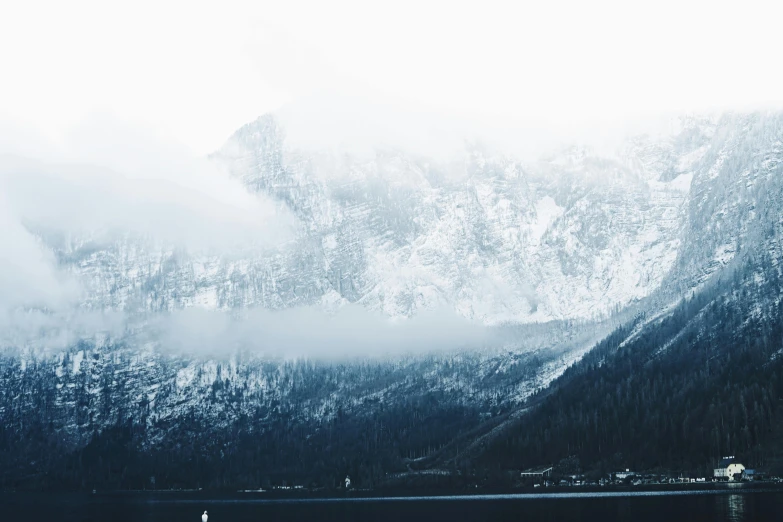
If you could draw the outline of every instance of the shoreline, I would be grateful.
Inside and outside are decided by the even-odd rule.
[[[634,486],[617,485],[592,487],[578,486],[558,486],[534,488],[518,488],[502,490],[478,489],[472,490],[382,490],[317,491],[299,490],[238,491],[200,490],[111,490],[91,492],[43,491],[3,491],[0,496],[33,497],[40,495],[55,496],[80,496],[95,500],[104,500],[120,497],[146,497],[144,502],[159,503],[175,502],[179,503],[200,502],[207,500],[211,502],[285,503],[314,502],[382,502],[391,501],[506,500],[633,497],[679,495],[708,495],[783,492],[783,484],[772,481],[748,483],[717,483],[653,484]]]

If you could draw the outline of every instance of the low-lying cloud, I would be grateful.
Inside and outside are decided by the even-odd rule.
[[[566,131],[560,126],[552,126],[549,118],[527,120],[495,118],[489,120],[458,113],[450,113],[398,99],[376,95],[343,94],[325,89],[297,99],[283,106],[274,113],[285,129],[286,144],[292,148],[315,152],[331,151],[337,155],[348,154],[363,159],[370,159],[379,151],[398,150],[440,162],[451,162],[461,157],[468,147],[477,146],[526,161],[535,161],[563,147],[578,144],[612,154],[630,136],[646,133],[660,135],[669,134],[681,113],[672,111],[634,117],[627,116],[594,120],[570,120]]]
[[[58,308],[68,303],[79,294],[78,285],[65,274],[58,270],[52,252],[43,247],[40,241],[25,228],[19,216],[12,213],[7,201],[9,196],[8,192],[0,191],[0,327],[5,312],[19,306],[51,307]]]
[[[407,354],[419,354],[439,351],[481,347],[494,340],[491,330],[447,310],[424,311],[411,318],[394,320],[357,305],[348,305],[332,315],[314,307],[305,307],[276,311],[257,309],[248,311],[241,317],[232,317],[222,312],[191,308],[175,312],[159,320],[153,329],[158,331],[162,348],[181,352],[215,355],[244,350],[271,357],[311,357],[315,358],[372,357]]]
[[[11,154],[20,150],[0,147],[0,312],[24,306],[58,310],[78,302],[81,290],[76,280],[59,268],[51,250],[40,238],[53,235],[72,240],[110,241],[127,234],[143,239],[150,245],[180,248],[192,253],[258,252],[277,247],[289,238],[296,221],[283,207],[262,195],[249,193],[241,183],[204,158],[195,157],[175,145],[160,141],[137,129],[103,118],[81,126],[58,145],[43,149],[32,159]]]
[[[268,247],[285,240],[287,223],[277,215],[284,210],[260,196],[252,195],[240,189],[227,179],[223,186],[197,169],[202,166],[194,161],[193,175],[214,182],[201,188],[194,186],[192,179],[189,184],[179,183],[172,177],[130,177],[106,168],[89,165],[57,164],[53,165],[18,160],[3,162],[0,166],[7,206],[6,213],[13,215],[28,227],[89,237],[103,237],[117,232],[135,234],[192,251],[215,249],[220,250],[249,246]],[[236,198],[233,203],[229,201],[225,192]]]
[[[425,311],[412,318],[394,320],[357,305],[350,305],[330,314],[313,306],[276,311],[260,309],[244,310],[241,316],[196,307],[148,317],[132,317],[122,312],[91,312],[75,310],[64,312],[49,312],[38,310],[16,310],[0,315],[0,346],[13,349],[28,347],[38,352],[56,351],[68,348],[78,341],[97,342],[122,340],[129,345],[153,345],[164,353],[221,358],[237,352],[249,353],[269,359],[308,358],[324,360],[412,355],[496,346],[504,342],[498,331],[471,321],[448,310]]]
[[[127,332],[130,324],[127,315],[121,312],[87,311],[71,308],[58,311],[37,309],[16,309],[2,310],[0,314],[0,348],[15,350],[29,348],[36,352],[58,351],[66,349],[81,340],[94,341],[99,338],[108,339],[119,339]]]
[[[394,320],[354,304],[330,314],[312,307],[275,311],[256,309],[227,312],[193,308],[147,316],[85,309],[84,290],[77,276],[58,263],[51,245],[52,237],[63,244],[88,240],[98,245],[129,235],[151,247],[170,246],[183,249],[192,255],[208,254],[254,256],[279,247],[291,236],[296,220],[275,202],[247,191],[242,184],[205,159],[195,158],[176,146],[160,142],[141,131],[101,118],[74,131],[57,147],[44,148],[32,159],[0,149],[0,194],[0,344],[6,348],[65,349],[79,340],[123,339],[131,343],[150,343],[168,352],[218,356],[241,350],[267,357],[293,357],[334,358],[415,354],[452,349],[480,347],[488,342],[488,330],[448,310],[425,311],[412,318]]]

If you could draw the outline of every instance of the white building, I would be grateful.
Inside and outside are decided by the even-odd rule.
[[[735,480],[735,475],[742,475],[745,469],[744,465],[736,461],[734,456],[724,457],[720,462],[717,468],[714,469],[714,478],[721,479],[727,479],[731,481]]]
[[[526,478],[543,479],[550,476],[554,467],[549,466],[551,467],[532,468],[521,472],[520,475],[522,478]]]

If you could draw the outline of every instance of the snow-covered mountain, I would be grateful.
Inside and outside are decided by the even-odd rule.
[[[572,146],[528,164],[479,146],[468,146],[462,155],[446,162],[387,148],[369,157],[302,150],[287,145],[283,128],[273,116],[264,116],[238,130],[212,157],[252,191],[269,197],[295,216],[294,238],[269,250],[217,255],[183,251],[127,234],[104,241],[39,234],[63,270],[74,276],[85,290],[79,309],[124,314],[131,319],[121,332],[86,334],[63,350],[41,350],[33,340],[3,355],[0,409],[10,450],[4,457],[15,473],[36,472],[28,457],[42,454],[49,438],[58,438],[68,451],[84,445],[98,433],[132,419],[145,429],[138,442],[144,448],[172,448],[182,436],[185,423],[203,423],[222,434],[241,428],[261,437],[284,419],[304,437],[315,436],[324,425],[347,414],[362,419],[427,403],[459,409],[466,419],[494,417],[544,387],[632,313],[661,313],[747,256],[764,256],[780,247],[780,227],[783,214],[783,114],[728,114],[718,118],[682,118],[675,130],[663,136],[635,136],[610,155]],[[150,334],[154,320],[177,310],[196,307],[236,314],[258,309],[281,310],[307,306],[333,313],[352,304],[402,321],[432,309],[445,309],[504,333],[471,349],[370,361],[332,362],[269,359],[234,345],[216,355],[168,350],[164,340]],[[454,433],[435,431],[426,444],[445,444]],[[393,436],[405,439],[413,424]]]
[[[717,125],[703,120],[685,120],[681,132],[661,141],[638,137],[612,157],[599,157],[582,148],[571,148],[529,165],[473,146],[461,156],[448,163],[383,149],[370,159],[287,148],[283,130],[273,116],[264,116],[240,129],[212,159],[223,164],[251,190],[262,193],[285,205],[298,219],[294,240],[263,255],[204,256],[150,245],[125,237],[108,244],[74,241],[67,244],[52,244],[62,265],[79,276],[88,289],[85,305],[92,309],[137,312],[159,312],[195,306],[224,310],[254,307],[276,309],[312,305],[331,310],[353,302],[391,317],[410,317],[423,309],[448,308],[465,317],[488,324],[602,318],[654,292],[675,263],[687,225],[692,181]]]
[[[535,163],[523,163],[477,146],[467,148],[463,155],[448,163],[385,149],[370,159],[287,148],[283,130],[273,116],[264,116],[238,130],[211,159],[226,166],[250,190],[268,195],[289,209],[297,219],[295,239],[270,251],[221,255],[198,255],[125,236],[105,244],[75,237],[67,242],[48,240],[61,265],[77,275],[87,290],[83,305],[93,310],[119,310],[131,313],[168,311],[194,306],[223,310],[259,307],[269,309],[314,306],[332,310],[353,302],[391,317],[409,317],[424,309],[449,308],[468,318],[490,324],[604,317],[655,292],[675,266],[687,281],[699,277],[691,268],[728,261],[743,231],[721,229],[733,237],[706,249],[692,237],[706,226],[718,231],[712,206],[730,183],[741,185],[759,159],[745,154],[755,146],[769,164],[778,157],[771,117],[733,115],[719,119],[682,118],[679,130],[661,138],[634,137],[610,157],[601,157],[583,148],[571,147]]]
[[[445,305],[468,317],[489,323],[597,317],[649,294],[658,285],[675,259],[690,185],[682,179],[666,180],[633,165],[632,158],[605,160],[567,152],[539,165],[525,165],[504,156],[491,155],[480,148],[470,148],[452,163],[444,164],[394,151],[379,152],[372,160],[308,155],[285,147],[284,133],[272,117],[264,117],[240,129],[214,157],[228,164],[232,173],[250,187],[284,201],[301,221],[297,248],[308,261],[311,300],[325,302],[357,302],[391,316],[411,316],[418,310]]]

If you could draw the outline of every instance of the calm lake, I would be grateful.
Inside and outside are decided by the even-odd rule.
[[[739,492],[716,491],[605,493],[571,493],[561,494],[422,498],[305,500],[215,499],[181,498],[163,494],[57,495],[1,494],[3,520],[16,521],[99,522],[200,522],[203,511],[208,510],[209,522],[306,521],[332,522],[355,521],[392,521],[396,522],[439,521],[459,522],[488,521],[494,522],[511,521],[634,521],[728,521],[783,520],[783,491],[752,490]]]

